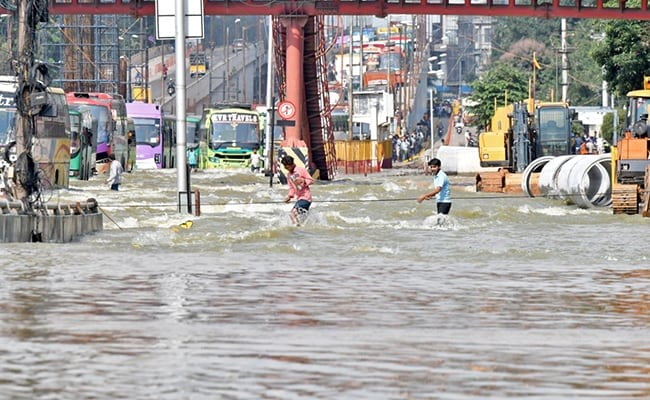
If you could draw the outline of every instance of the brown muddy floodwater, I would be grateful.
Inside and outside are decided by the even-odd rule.
[[[650,398],[650,289],[648,221],[639,216],[611,215],[611,209],[581,210],[554,200],[498,196],[472,192],[472,177],[451,177],[454,201],[450,218],[439,221],[433,214],[434,202],[418,205],[414,198],[427,189],[431,178],[414,171],[394,171],[366,176],[347,176],[313,186],[315,202],[304,227],[291,227],[287,216],[290,206],[282,202],[287,187],[268,185],[268,179],[241,170],[198,172],[191,180],[201,193],[203,215],[197,218],[175,213],[176,171],[138,171],[128,176],[122,192],[109,192],[98,176],[87,182],[73,182],[70,190],[55,194],[53,199],[80,200],[95,196],[105,212],[105,231],[69,244],[2,244],[0,279],[0,399],[463,399],[623,399]],[[190,229],[177,227],[186,220],[194,221]]]

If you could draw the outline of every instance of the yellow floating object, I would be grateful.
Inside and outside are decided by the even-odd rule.
[[[192,227],[193,225],[193,221],[188,220],[176,226],[171,227],[171,230],[175,232],[179,232],[181,228],[184,229],[188,229]]]

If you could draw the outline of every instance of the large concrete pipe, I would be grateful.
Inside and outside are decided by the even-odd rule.
[[[611,204],[611,179],[610,175],[611,157],[607,154],[601,155],[573,155],[554,157],[542,157],[535,160],[524,170],[522,178],[522,189],[528,196],[533,197],[530,181],[531,173],[540,171],[539,188],[542,194],[549,197],[557,197],[567,200],[581,208],[588,208],[596,206],[607,206]]]
[[[533,193],[533,189],[530,182],[532,174],[535,173],[539,173],[547,163],[551,160],[555,158],[554,156],[543,156],[532,161],[526,168],[523,172],[522,175],[521,185],[523,193],[530,197],[535,197]]]
[[[556,182],[556,178],[562,165],[569,161],[574,156],[570,155],[564,156],[557,156],[544,165],[540,173],[539,180],[539,188],[542,195],[549,197],[558,197],[559,195],[558,188]]]
[[[564,198],[569,199],[575,204],[581,208],[588,208],[596,206],[608,206],[612,203],[611,192],[611,178],[609,173],[611,165],[611,157],[608,153],[603,155],[578,155],[568,162],[563,164],[560,171],[557,176],[558,191]],[[563,172],[566,168],[567,172]]]

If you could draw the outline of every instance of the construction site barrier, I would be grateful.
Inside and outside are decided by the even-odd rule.
[[[380,172],[381,169],[392,168],[392,141],[388,140],[381,141],[365,140],[353,140],[351,141],[336,141],[335,146],[337,161],[337,166],[340,172],[342,170],[347,174]]]
[[[534,172],[540,171],[538,185],[540,193],[547,197],[559,198],[570,202],[581,208],[586,208],[608,206],[612,204],[611,189],[611,178],[610,174],[611,164],[611,157],[608,153],[601,155],[572,155],[553,157],[544,157],[534,161],[525,170],[522,177],[522,188],[528,196],[533,197],[530,178]]]

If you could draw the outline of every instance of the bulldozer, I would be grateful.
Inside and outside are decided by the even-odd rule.
[[[531,98],[523,102],[514,103],[496,108],[490,123],[489,130],[479,135],[479,148],[480,166],[485,167],[498,167],[500,171],[492,173],[482,173],[477,176],[477,190],[497,192],[504,191],[508,192],[520,191],[521,176],[516,174],[522,172],[534,160],[543,156],[555,156],[572,154],[572,138],[571,123],[578,115],[564,102],[545,102],[535,103]]]
[[[643,205],[642,215],[646,217],[650,216],[650,196],[646,191],[649,187],[650,173],[649,169],[650,163],[650,128],[647,121],[650,110],[650,76],[645,76],[643,82],[643,89],[634,90],[627,93],[627,108],[626,121],[618,141],[612,152],[612,204],[614,214],[639,214],[639,206]]]

